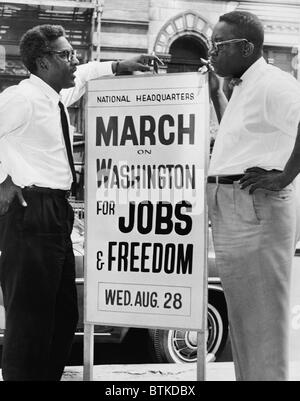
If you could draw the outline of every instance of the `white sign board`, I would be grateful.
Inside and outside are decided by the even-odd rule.
[[[198,73],[116,77],[89,82],[87,101],[86,176],[85,318],[85,323],[145,327],[203,329],[203,307],[205,289],[206,237],[205,181],[208,152],[208,89],[206,79]]]

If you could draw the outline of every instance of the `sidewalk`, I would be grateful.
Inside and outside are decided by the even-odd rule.
[[[93,368],[94,381],[196,381],[196,364],[140,364],[138,365],[98,365]],[[232,362],[212,362],[207,364],[206,371],[206,381],[235,381],[234,367]],[[83,366],[78,367],[67,367],[62,379],[64,381],[83,381]],[[290,366],[290,381],[300,381],[300,362],[292,362]]]
[[[196,364],[139,364],[137,365],[96,365],[93,369],[93,380],[96,381],[196,381]],[[207,364],[206,371],[206,381],[235,381],[233,362],[212,362]],[[83,366],[67,366],[63,375],[62,381],[83,381]],[[300,362],[292,362],[290,365],[290,381],[300,381]],[[0,373],[0,380],[2,380],[2,376]]]
[[[127,365],[98,365],[93,368],[93,376],[94,381],[196,381],[196,364],[173,364],[149,364]],[[225,363],[208,363],[207,366],[206,371],[207,380],[214,381],[231,381],[235,380],[233,363],[227,362]],[[83,380],[83,367],[67,367],[62,379],[64,381],[72,381]]]

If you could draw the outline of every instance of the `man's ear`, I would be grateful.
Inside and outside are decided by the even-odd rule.
[[[254,51],[254,44],[251,42],[244,42],[243,45],[243,57],[248,57],[252,55]]]
[[[36,61],[38,69],[43,70],[48,70],[49,66],[48,60],[44,57],[40,57],[36,59]]]

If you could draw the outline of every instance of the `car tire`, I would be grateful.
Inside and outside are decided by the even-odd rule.
[[[148,346],[153,357],[153,361],[159,363],[192,363],[197,361],[197,331],[188,331],[181,329],[171,330],[149,329],[149,337]],[[209,360],[218,360],[226,344],[228,336],[228,321],[227,310],[224,296],[222,292],[218,291],[211,291],[209,294],[208,304],[207,329],[207,354],[210,355]]]

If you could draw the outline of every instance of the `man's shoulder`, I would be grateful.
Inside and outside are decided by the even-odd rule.
[[[278,67],[271,65],[267,65],[267,66],[261,79],[267,91],[275,91],[279,93],[282,91],[289,91],[297,93],[300,97],[300,83],[291,73],[284,71]]]
[[[265,77],[270,79],[271,80],[276,81],[280,81],[284,82],[284,81],[288,82],[292,82],[296,84],[300,84],[299,83],[295,77],[289,72],[285,71],[278,67],[270,64],[267,64],[265,71]]]
[[[29,100],[31,100],[35,97],[40,95],[41,92],[37,86],[33,84],[29,77],[28,78],[21,81],[18,86],[18,93],[19,93]]]
[[[25,79],[16,85],[13,85],[5,89],[0,95],[0,105],[7,107],[11,107],[17,109],[21,107],[31,108],[31,99],[33,95],[32,89],[27,83],[27,79]]]
[[[7,87],[0,95],[2,98],[5,97],[18,96],[22,97],[27,98],[29,97],[31,92],[31,88],[28,84],[29,79],[27,78],[18,83],[18,84]]]

